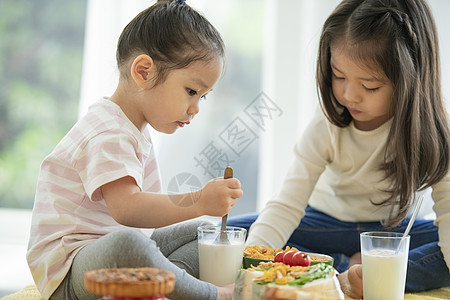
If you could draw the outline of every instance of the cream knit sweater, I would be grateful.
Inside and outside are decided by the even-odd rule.
[[[305,209],[308,204],[312,207],[342,221],[357,222],[378,221],[388,218],[390,207],[374,206],[369,200],[377,202],[385,199],[386,195],[382,191],[388,187],[388,182],[382,181],[384,173],[378,169],[384,159],[387,136],[392,122],[389,121],[373,131],[361,131],[355,128],[352,123],[343,129],[331,124],[325,117],[319,108],[313,119],[294,148],[294,158],[278,194],[269,200],[250,230],[247,245],[263,245],[275,248],[280,248],[284,245],[305,214]],[[435,204],[433,208],[437,216],[435,223],[439,228],[440,247],[450,269],[450,175],[433,187],[432,197]]]

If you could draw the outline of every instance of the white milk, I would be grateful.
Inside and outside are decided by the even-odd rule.
[[[407,253],[397,253],[396,255],[394,250],[372,250],[367,253],[362,253],[363,275],[363,288],[364,300],[404,300],[404,294],[407,265]]]
[[[214,240],[203,240],[198,242],[199,257],[200,279],[211,283],[217,286],[223,286],[234,283],[242,264],[244,247],[244,242],[230,241],[231,245],[214,244]]]

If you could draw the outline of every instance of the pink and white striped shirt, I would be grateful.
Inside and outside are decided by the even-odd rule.
[[[128,228],[116,222],[110,215],[100,189],[102,185],[126,176],[132,176],[141,190],[149,192],[161,192],[161,187],[158,169],[153,147],[148,130],[140,132],[117,105],[104,97],[91,106],[87,114],[79,120],[42,163],[37,185],[27,257],[28,263],[35,282],[43,297],[48,299],[65,277],[77,252],[88,243],[108,233],[121,229]]]

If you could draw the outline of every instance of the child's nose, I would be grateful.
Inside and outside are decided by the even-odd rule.
[[[198,114],[199,110],[199,105],[198,100],[196,103],[191,105],[188,110],[187,112],[189,115],[196,116],[194,115]]]
[[[345,86],[344,93],[344,95],[343,95],[347,102],[354,102],[356,103],[361,101],[362,99],[358,90],[353,84],[349,83]]]

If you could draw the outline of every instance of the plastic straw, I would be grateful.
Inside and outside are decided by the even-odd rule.
[[[397,247],[396,254],[399,251],[401,244],[406,236],[408,236],[409,233],[414,222],[419,211],[424,198],[424,197],[425,196],[421,195],[416,204],[413,212],[406,229],[403,235],[403,237],[399,244],[398,249]]]

